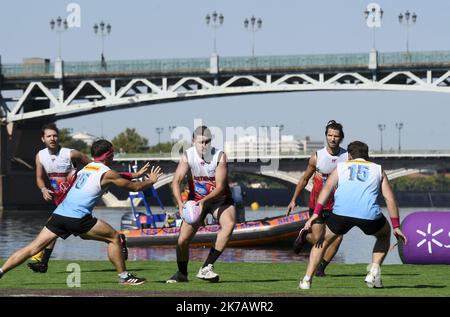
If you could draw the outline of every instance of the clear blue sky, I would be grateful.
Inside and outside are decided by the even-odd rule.
[[[48,21],[60,15],[67,16],[66,5],[72,1],[81,5],[81,28],[71,29],[63,35],[62,55],[64,60],[77,61],[99,60],[101,46],[100,38],[94,35],[92,25],[101,20],[112,24],[112,32],[105,42],[105,56],[110,60],[185,57],[208,57],[212,49],[212,29],[206,26],[204,18],[206,14],[216,10],[225,16],[225,21],[217,36],[218,53],[223,56],[242,56],[251,54],[251,34],[244,29],[242,20],[253,15],[263,18],[263,28],[256,35],[256,55],[273,55],[368,52],[372,44],[372,33],[365,23],[363,12],[371,1],[349,0],[342,1],[330,0],[303,1],[299,0],[193,0],[155,0],[127,1],[85,0],[71,1],[51,0],[32,1],[3,1],[0,5],[0,52],[3,63],[21,62],[23,57],[44,57],[54,59],[57,53],[57,35],[49,29]],[[380,145],[377,123],[385,123],[387,127],[384,133],[384,149],[397,148],[398,132],[395,128],[395,122],[403,122],[402,147],[406,149],[450,149],[450,94],[398,92],[309,92],[298,93],[240,96],[163,104],[86,116],[60,121],[58,125],[112,138],[127,127],[134,127],[153,144],[157,142],[156,127],[165,127],[161,140],[168,140],[168,125],[180,125],[192,128],[194,118],[201,118],[209,126],[252,126],[285,124],[284,134],[293,134],[300,137],[308,135],[315,139],[322,139],[324,126],[331,118],[343,123],[346,135],[344,145],[355,139],[361,139],[377,150]],[[377,50],[384,52],[405,50],[406,29],[398,23],[397,14],[408,9],[417,13],[417,23],[411,29],[410,50],[450,50],[450,0],[422,1],[407,0],[377,1],[385,12],[381,29],[376,30]]]

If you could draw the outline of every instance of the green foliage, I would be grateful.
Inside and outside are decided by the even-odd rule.
[[[134,128],[126,128],[126,130],[118,135],[114,138],[113,138],[112,142],[117,152],[136,153],[140,153],[148,151],[148,139],[145,138],[139,135]]]
[[[60,145],[68,148],[75,149],[82,152],[87,153],[89,152],[89,147],[84,141],[80,140],[76,140],[72,138],[71,134],[71,130],[67,128],[60,128],[58,136]]]
[[[166,143],[160,143],[150,147],[149,150],[150,153],[171,153],[173,145],[172,143],[168,142]]]
[[[391,181],[394,190],[399,191],[450,191],[450,177],[448,177],[444,174],[436,174],[436,175],[420,177],[411,177],[407,176],[398,178]]]

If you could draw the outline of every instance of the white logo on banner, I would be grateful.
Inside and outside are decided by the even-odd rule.
[[[418,234],[424,237],[417,245],[418,248],[422,246],[423,244],[427,243],[428,251],[429,254],[432,254],[432,244],[434,244],[439,247],[450,248],[450,245],[445,245],[439,241],[434,238],[435,237],[443,232],[444,230],[443,228],[439,229],[431,234],[431,223],[428,223],[427,229],[427,233],[424,232],[418,229],[416,231]],[[450,233],[449,231],[449,235],[450,237]]]

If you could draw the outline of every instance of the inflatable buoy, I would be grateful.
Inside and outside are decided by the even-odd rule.
[[[442,212],[414,212],[405,217],[401,226],[403,232],[408,240],[407,246],[399,242],[399,254],[403,263],[412,264],[450,264],[450,211]]]
[[[258,202],[253,202],[250,206],[253,211],[255,211],[259,209],[260,205],[259,206]]]

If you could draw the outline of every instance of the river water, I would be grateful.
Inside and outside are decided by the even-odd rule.
[[[0,259],[5,259],[16,250],[31,242],[42,228],[51,213],[43,211],[5,211],[0,214]],[[227,248],[218,260],[228,262],[284,262],[307,261],[309,255],[305,254],[296,255],[290,247],[257,247],[259,248]],[[58,239],[55,249],[51,259],[82,260],[107,260],[106,247],[105,243],[93,241],[87,241],[71,236],[66,240]],[[334,261],[340,263],[369,263],[371,259],[371,253],[375,239],[373,237],[364,235],[358,228],[353,228],[344,238],[339,250],[335,257]],[[175,248],[171,247],[129,247],[129,260],[151,260],[176,261]],[[128,209],[95,208],[94,216],[109,222],[115,229],[120,229],[120,218]],[[261,208],[257,211],[246,210],[246,220],[252,220],[284,214],[284,207]],[[190,248],[190,259],[202,261],[207,258],[209,248]],[[401,220],[411,212],[428,210],[439,211],[450,210],[450,208],[405,208],[401,210]],[[400,264],[401,261],[396,248],[386,256],[385,264]],[[158,208],[151,208],[158,213]],[[396,242],[392,235],[392,243]],[[387,215],[386,209],[382,211]]]

